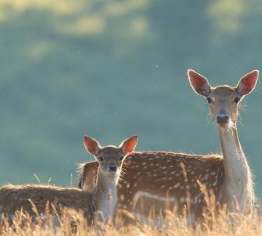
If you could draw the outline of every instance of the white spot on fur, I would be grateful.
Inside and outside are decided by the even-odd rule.
[[[182,203],[186,202],[185,201],[185,198],[181,197],[179,201]]]
[[[144,192],[140,191],[136,193],[133,199],[134,203],[136,201],[141,197],[151,198],[157,200],[162,201],[166,201],[171,202],[175,201],[175,198],[173,197],[162,197],[157,195],[153,195],[147,192]]]

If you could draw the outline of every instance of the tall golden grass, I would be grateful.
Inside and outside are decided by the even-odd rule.
[[[184,207],[183,213],[178,216],[176,212],[177,206],[171,209],[168,206],[163,213],[164,217],[152,213],[148,218],[140,217],[132,212],[117,209],[117,213],[113,223],[103,224],[101,223],[94,226],[89,226],[83,212],[75,210],[71,208],[66,208],[62,209],[54,205],[47,202],[44,214],[40,214],[38,210],[37,204],[29,199],[34,215],[30,215],[23,208],[14,215],[7,217],[0,211],[0,235],[12,236],[19,235],[51,236],[56,235],[76,235],[82,236],[89,235],[122,236],[126,235],[137,236],[143,235],[164,236],[203,236],[250,236],[248,235],[262,236],[262,216],[260,207],[256,206],[251,214],[246,216],[239,214],[228,214],[225,207],[219,209],[214,194],[207,189],[204,185],[199,182],[201,190],[205,197],[206,209],[203,214],[203,218],[196,223],[189,225],[188,218],[191,214],[190,209],[190,195],[188,195],[187,202]]]
[[[262,219],[258,209],[249,216],[233,215],[229,215],[223,212],[218,215],[214,216],[210,214],[199,224],[189,227],[185,217],[180,218],[170,212],[166,214],[165,218],[158,217],[157,224],[155,219],[148,219],[147,223],[143,223],[138,219],[134,220],[131,225],[123,225],[121,219],[117,219],[117,223],[97,226],[89,226],[86,224],[86,220],[81,212],[77,212],[71,209],[64,209],[62,216],[55,215],[41,215],[36,218],[29,215],[21,211],[16,213],[10,220],[3,216],[1,218],[0,235],[12,236],[15,235],[31,235],[42,236],[46,235],[50,236],[57,235],[103,235],[114,236],[132,235],[136,236],[141,235],[165,236],[169,235],[184,236],[196,236],[200,235],[211,236],[230,236],[234,235],[239,236],[245,236],[254,235],[258,236],[262,235]]]

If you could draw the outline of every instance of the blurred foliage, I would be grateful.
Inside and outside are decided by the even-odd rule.
[[[186,69],[193,68],[205,75],[213,85],[224,84],[236,85],[241,76],[253,69],[261,69],[262,42],[262,3],[258,0],[243,1],[229,0],[202,1],[152,0],[124,0],[120,1],[84,0],[73,1],[69,0],[20,0],[16,1],[0,0],[0,101],[1,113],[0,117],[1,129],[0,137],[1,143],[0,153],[1,157],[0,174],[1,183],[14,183],[37,182],[32,173],[36,173],[42,182],[50,181],[55,184],[70,185],[70,173],[75,174],[76,164],[91,158],[84,149],[82,142],[83,135],[89,135],[104,144],[118,144],[125,138],[134,134],[139,134],[138,150],[169,150],[199,153],[220,152],[217,127],[209,120],[206,102],[192,91],[187,80]],[[262,95],[261,83],[259,82],[255,92],[246,99],[247,108],[243,113],[239,129],[241,142],[256,176],[257,194],[262,195],[262,185],[259,180],[262,176],[261,162],[259,156],[262,137],[260,125],[262,117],[261,99]]]

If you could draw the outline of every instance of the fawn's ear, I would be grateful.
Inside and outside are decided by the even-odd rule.
[[[137,141],[138,137],[137,136],[133,136],[125,140],[121,143],[119,147],[121,148],[123,154],[126,155],[134,151],[135,147],[136,149]]]
[[[87,151],[91,154],[96,156],[96,154],[97,156],[100,149],[100,146],[98,142],[95,140],[87,136],[84,136],[84,145]]]
[[[207,97],[211,91],[211,88],[209,84],[207,79],[203,76],[193,70],[189,69],[187,72],[188,78],[191,86],[194,91],[200,95]]]
[[[92,191],[96,186],[97,175],[98,169],[98,162],[96,161],[90,161],[79,165],[79,180],[78,187],[86,191]]]
[[[252,92],[256,85],[259,76],[259,72],[258,70],[254,70],[252,71],[241,78],[237,86],[237,91],[240,96],[243,96],[248,94]]]

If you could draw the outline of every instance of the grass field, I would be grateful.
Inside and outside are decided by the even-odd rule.
[[[153,224],[144,224],[137,222],[137,224],[123,227],[116,227],[108,225],[103,227],[100,229],[86,226],[85,221],[81,217],[74,215],[74,219],[78,219],[79,221],[76,225],[77,230],[73,232],[70,226],[69,217],[67,213],[66,216],[58,219],[60,226],[54,226],[54,222],[50,220],[45,222],[41,220],[37,223],[32,223],[32,218],[24,216],[23,226],[21,226],[21,218],[19,217],[12,223],[14,223],[12,227],[2,227],[1,231],[1,235],[40,235],[106,235],[156,235],[173,235],[180,236],[184,235],[191,236],[201,235],[210,236],[227,236],[235,235],[239,236],[256,235],[262,235],[262,225],[261,218],[256,214],[246,217],[239,217],[234,224],[230,221],[228,217],[220,216],[216,221],[211,224],[204,224],[193,229],[187,226],[183,220],[179,220],[173,216],[168,219],[162,221],[160,225],[156,226]]]
[[[71,209],[63,209],[63,214],[58,216],[53,210],[48,210],[48,214],[44,215],[39,215],[34,205],[33,207],[37,217],[33,217],[21,211],[16,213],[15,217],[12,217],[12,224],[2,215],[1,220],[0,235],[4,235],[8,236],[15,235],[38,235],[36,236],[46,235],[50,236],[55,235],[114,235],[118,236],[129,235],[133,236],[144,235],[161,235],[165,236],[169,235],[184,236],[196,236],[200,235],[211,236],[230,236],[235,235],[237,236],[262,235],[262,221],[261,212],[257,207],[251,215],[245,216],[234,214],[229,215],[222,211],[218,214],[213,213],[206,215],[201,222],[191,227],[187,225],[186,217],[178,217],[174,214],[170,212],[166,212],[166,218],[156,217],[154,219],[150,218],[141,220],[133,217],[132,213],[128,213],[129,217],[133,218],[132,223],[126,224],[124,226],[122,219],[118,218],[113,225],[112,223],[104,224],[98,224],[95,226],[88,226],[82,213]],[[55,214],[49,214],[51,211]]]

